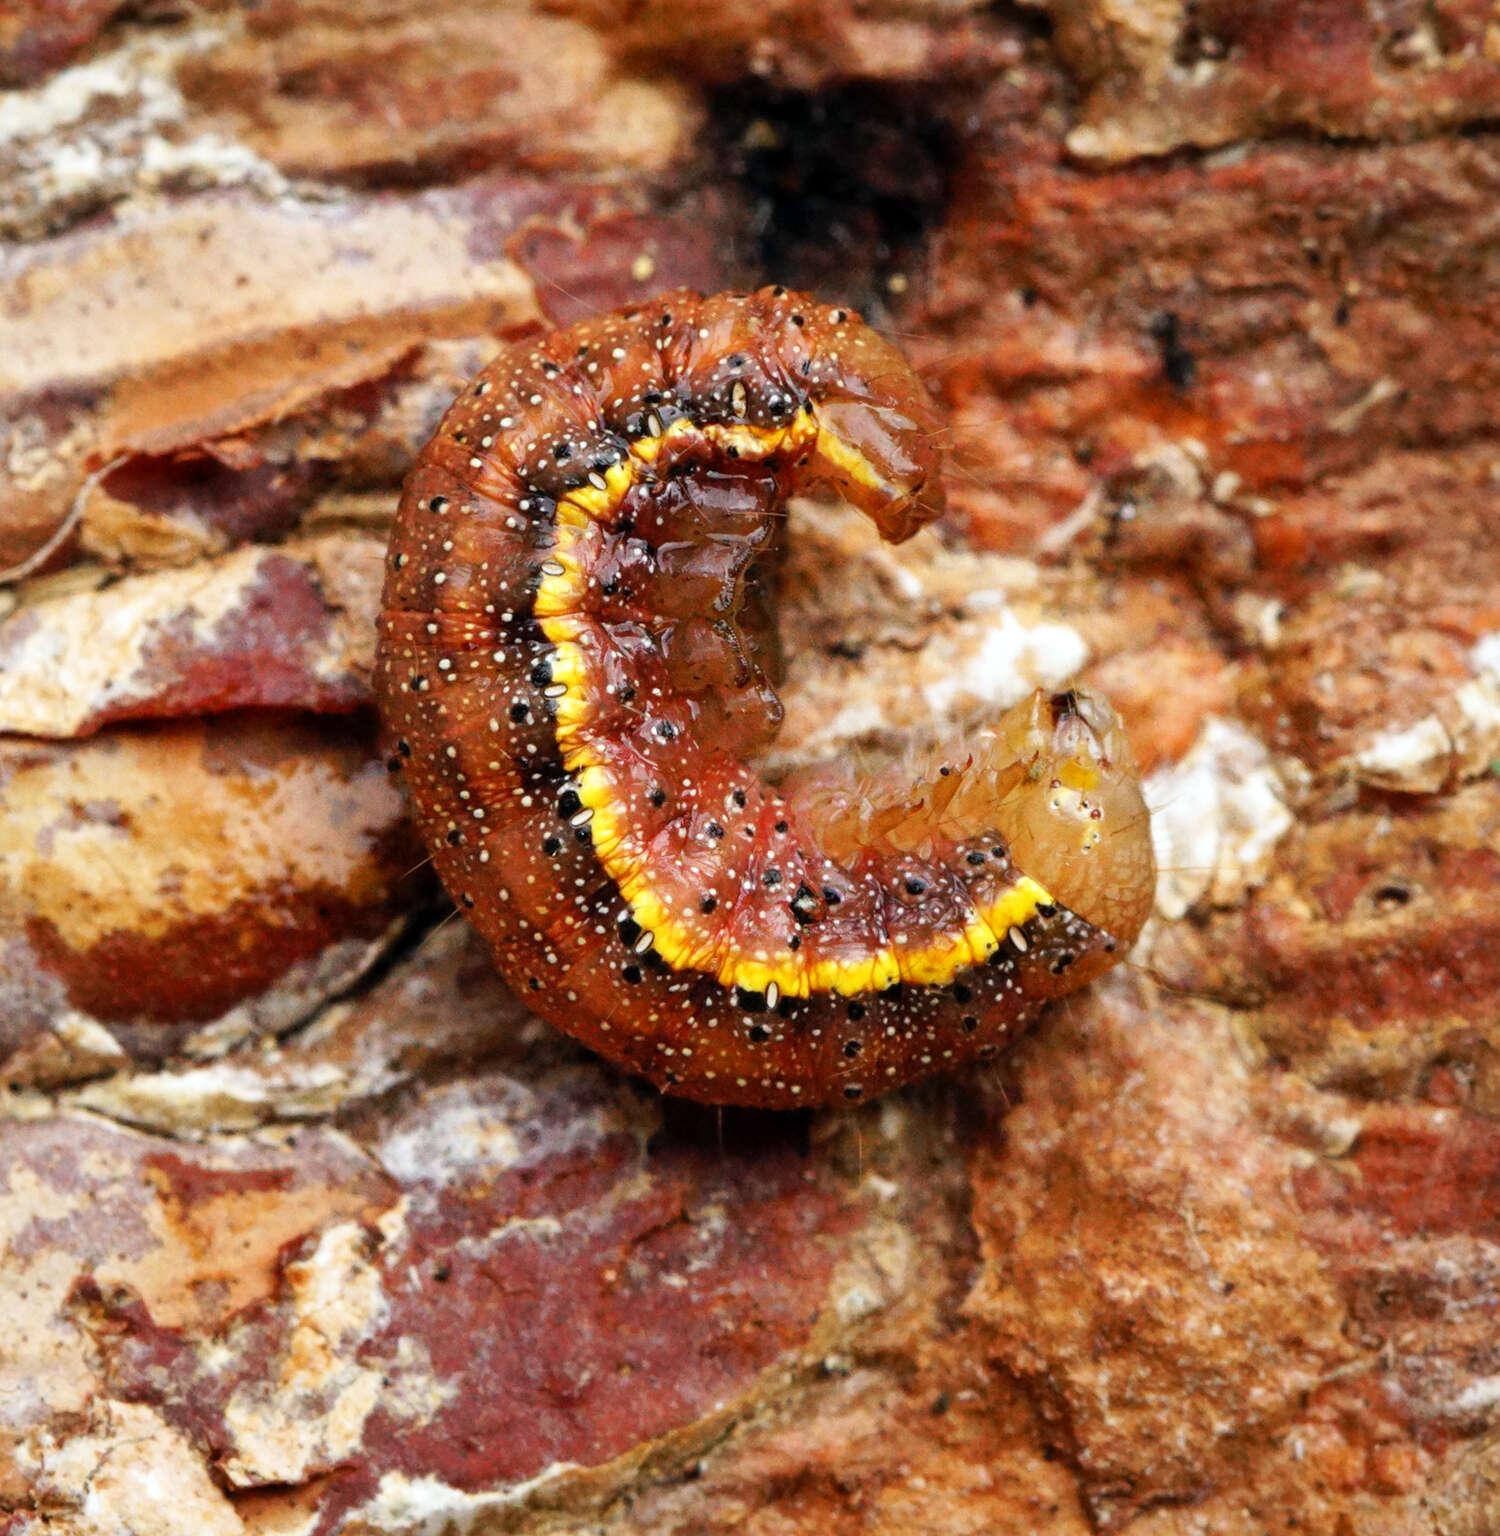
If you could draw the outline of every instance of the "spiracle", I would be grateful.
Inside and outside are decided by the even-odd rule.
[[[441,879],[490,946],[501,972],[541,1016],[667,1091],[714,1103],[779,1107],[859,1100],[929,1073],[993,1058],[1053,997],[1081,986],[1118,960],[1142,926],[1155,882],[1146,813],[1122,731],[1107,705],[1082,693],[1037,694],[963,742],[866,776],[832,766],[769,785],[751,764],[780,722],[759,574],[773,555],[787,496],[817,481],[833,487],[899,542],[942,509],[932,407],[905,358],[853,313],[778,287],[706,298],[683,290],[507,348],[456,400],[407,479],[388,553],[375,680],[394,765],[401,768]]]

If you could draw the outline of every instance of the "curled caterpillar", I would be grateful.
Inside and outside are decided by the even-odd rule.
[[[899,542],[941,510],[931,406],[907,362],[856,316],[780,288],[707,297],[681,291],[507,348],[456,400],[406,482],[387,561],[375,682],[392,749],[444,884],[489,943],[500,969],[541,1016],[667,1091],[714,1103],[778,1107],[859,1100],[929,1073],[992,1057],[1053,997],[1082,985],[1118,960],[1143,923],[1155,881],[1146,814],[1123,736],[1109,707],[1078,692],[1035,696],[953,750],[867,778],[813,771],[771,788],[747,761],[774,733],[781,711],[767,664],[768,621],[752,596],[790,493],[815,481],[830,484]]]

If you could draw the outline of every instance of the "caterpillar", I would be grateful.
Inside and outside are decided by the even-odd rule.
[[[774,554],[787,496],[818,481],[832,486],[897,543],[937,516],[943,505],[932,404],[903,355],[851,312],[779,287],[707,297],[683,290],[507,347],[457,398],[407,478],[388,551],[374,680],[392,765],[404,771],[418,822],[446,888],[486,940],[502,973],[541,1016],[664,1090],[711,1103],[777,1107],[858,1101],[927,1074],[993,1058],[1052,998],[1085,984],[1119,959],[1144,922],[1155,880],[1146,812],[1121,726],[1106,704],[1081,692],[1035,695],[967,739],[863,778],[836,765],[770,786],[751,764],[781,720],[760,578]]]

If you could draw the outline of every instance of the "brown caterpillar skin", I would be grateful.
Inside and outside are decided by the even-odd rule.
[[[1116,961],[1143,923],[1154,881],[1145,810],[1119,727],[1106,706],[1079,694],[1032,698],[963,745],[869,781],[818,772],[770,789],[744,759],[774,731],[781,709],[740,613],[751,563],[769,552],[786,496],[813,481],[831,482],[893,541],[907,537],[941,509],[931,410],[921,385],[899,354],[853,315],[779,288],[709,298],[682,291],[509,348],[458,398],[409,475],[389,549],[375,684],[392,745],[443,882],[489,943],[502,972],[542,1016],[666,1090],[708,1102],[778,1107],[852,1101],[998,1052],[1052,997],[1081,985]]]

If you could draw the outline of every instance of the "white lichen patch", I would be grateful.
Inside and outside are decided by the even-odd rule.
[[[531,1094],[516,1084],[511,1115],[498,1105],[473,1100],[460,1090],[443,1095],[430,1105],[429,1115],[420,1122],[389,1135],[380,1145],[378,1155],[385,1170],[405,1186],[441,1180],[449,1169],[483,1166],[495,1172],[514,1165],[521,1155],[521,1145],[512,1123],[522,1123],[534,1107]]]
[[[1275,845],[1294,822],[1282,786],[1263,743],[1236,723],[1210,716],[1190,751],[1177,763],[1151,774],[1143,786],[1152,815],[1152,838],[1158,866],[1156,911],[1167,920],[1177,920],[1200,901],[1223,907],[1233,906],[1268,877]]]
[[[26,1242],[44,1220],[61,1224],[89,1201],[86,1191],[67,1194],[42,1181],[30,1166],[13,1166],[0,1185],[0,1252],[7,1254],[0,1312],[0,1432],[23,1433],[31,1424],[82,1413],[95,1387],[89,1341],[62,1314],[64,1299],[77,1276],[78,1261],[60,1246]]]
[[[522,1141],[517,1128],[536,1122],[539,1101],[533,1089],[507,1078],[497,1092],[494,1084],[485,1090],[460,1081],[425,1096],[420,1114],[395,1127],[373,1149],[383,1168],[406,1187],[440,1186],[473,1170],[483,1170],[487,1177],[526,1160],[562,1157],[613,1132],[627,1129],[624,1117],[612,1110],[601,1110],[592,1115],[576,1115],[552,1125]]]
[[[1454,1417],[1465,1417],[1482,1413],[1500,1405],[1500,1374],[1474,1378],[1451,1401],[1450,1410]]]
[[[97,1536],[178,1536],[190,1530],[196,1536],[240,1536],[247,1529],[234,1508],[210,1476],[206,1463],[184,1434],[167,1424],[153,1409],[136,1403],[96,1401],[90,1429],[55,1443],[49,1436],[27,1446],[21,1458],[32,1480],[32,1491],[51,1513],[50,1527]]]
[[[1455,742],[1447,727],[1435,714],[1429,714],[1404,727],[1380,731],[1352,758],[1355,775],[1365,783],[1384,788],[1419,793],[1435,792],[1446,780],[1454,756]]]
[[[926,706],[935,715],[949,718],[980,705],[1002,710],[1028,696],[1035,688],[1056,689],[1077,673],[1088,659],[1087,644],[1077,630],[1066,624],[1043,620],[1025,623],[1009,607],[981,619],[968,621],[949,635],[930,658],[920,685]]]
[[[909,1229],[898,1220],[875,1219],[862,1232],[859,1243],[836,1273],[830,1292],[830,1318],[838,1330],[851,1329],[893,1306],[913,1285],[918,1259]]]
[[[1500,681],[1500,629],[1482,636],[1473,646],[1470,653],[1470,660],[1476,674]]]
[[[225,1475],[238,1486],[301,1481],[357,1454],[367,1419],[379,1402],[389,1411],[395,1406],[415,1419],[429,1419],[446,1401],[449,1390],[437,1382],[420,1341],[404,1339],[391,1359],[356,1359],[358,1347],[371,1337],[386,1316],[386,1298],[370,1235],[362,1223],[342,1222],[325,1229],[311,1253],[286,1267],[287,1307],[292,1325],[272,1376],[239,1388],[225,1408],[225,1424],[234,1446],[222,1464]],[[394,1396],[385,1382],[398,1376],[399,1387]]]
[[[463,1491],[435,1477],[410,1478],[399,1472],[386,1472],[382,1477],[375,1497],[357,1512],[367,1529],[397,1531],[403,1536],[458,1536],[489,1529],[511,1529],[506,1519],[551,1485],[581,1470],[573,1463],[553,1463],[533,1477],[505,1488],[475,1493]]]
[[[1500,770],[1500,631],[1493,631],[1481,637],[1470,650],[1470,663],[1476,673],[1475,678],[1460,687],[1457,695],[1460,711],[1469,728],[1464,756],[1470,772],[1476,775]]]
[[[330,1063],[292,1064],[280,1073],[263,1070],[259,1064],[223,1061],[196,1068],[119,1076],[86,1085],[63,1098],[120,1121],[157,1130],[187,1132],[247,1130],[270,1119],[312,1118],[333,1111],[348,1095],[347,1075]]]
[[[59,72],[31,91],[0,95],[0,237],[32,240],[100,207],[130,196],[151,195],[168,188],[252,185],[271,196],[285,190],[285,180],[275,168],[243,146],[189,125],[189,107],[175,83],[175,70],[187,57],[224,44],[226,28],[221,24],[136,34],[111,53]]]
[[[1475,674],[1427,714],[1408,725],[1377,732],[1351,760],[1354,776],[1368,785],[1409,793],[1435,793],[1455,781],[1470,780],[1494,771],[1500,760],[1500,631],[1482,636],[1471,649],[1469,660]]]

